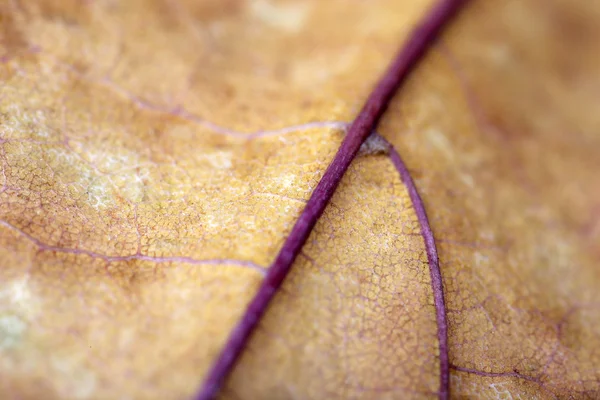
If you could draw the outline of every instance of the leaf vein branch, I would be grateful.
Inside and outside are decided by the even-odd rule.
[[[17,233],[36,245],[40,251],[63,253],[79,255],[85,255],[94,258],[102,259],[108,263],[117,262],[136,261],[147,261],[155,263],[176,263],[198,265],[229,265],[242,267],[252,269],[264,276],[266,272],[265,268],[251,261],[223,258],[214,258],[200,259],[184,256],[152,256],[139,253],[121,256],[112,256],[88,250],[75,248],[65,248],[57,246],[52,246],[47,244],[9,223],[0,219],[0,225],[1,225]]]
[[[407,41],[389,67],[370,95],[362,109],[348,130],[347,134],[333,160],[315,189],[262,283],[255,296],[250,302],[242,318],[233,329],[221,352],[210,369],[195,399],[200,400],[209,400],[215,398],[224,380],[232,370],[255,330],[274,296],[281,286],[317,221],[324,211],[346,171],[363,143],[375,128],[397,90],[434,42],[444,27],[466,2],[466,0],[439,0],[410,35]],[[440,379],[439,398],[444,400],[449,397],[449,379],[442,375]],[[442,373],[447,368],[447,364],[440,369]]]

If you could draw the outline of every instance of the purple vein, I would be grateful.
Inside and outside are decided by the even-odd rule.
[[[346,130],[349,124],[342,121],[315,121],[297,124],[280,128],[252,131],[254,132],[245,132],[239,131],[223,126],[201,117],[191,112],[180,106],[170,107],[161,106],[153,103],[121,87],[108,77],[95,80],[89,79],[72,65],[60,61],[54,60],[55,65],[71,73],[80,79],[87,82],[104,86],[118,95],[123,97],[133,104],[138,109],[156,113],[169,115],[200,126],[213,131],[215,133],[237,139],[250,140],[266,137],[277,136],[314,129],[323,129]]]
[[[336,121],[317,121],[298,124],[280,128],[250,132],[243,132],[222,126],[208,120],[190,112],[181,107],[166,108],[151,103],[141,98],[130,93],[117,85],[110,80],[106,78],[99,82],[126,98],[137,107],[141,109],[173,116],[189,122],[197,124],[211,130],[216,133],[238,139],[251,140],[264,137],[268,137],[281,135],[313,129],[325,129],[345,130],[348,126],[348,122]]]
[[[301,250],[318,219],[322,214],[347,169],[364,141],[374,129],[387,108],[389,102],[399,87],[407,78],[409,74],[433,43],[443,28],[468,0],[440,0],[426,15],[423,20],[412,32],[408,40],[374,89],[360,112],[350,127],[335,157],[315,189],[262,283],[256,294],[249,304],[242,318],[233,329],[222,350],[211,367],[199,391],[195,396],[195,400],[209,400],[216,396],[222,383],[232,370],[275,294],[290,270],[293,262]],[[449,391],[446,381],[446,387],[440,389],[440,398],[447,398]]]
[[[474,375],[485,377],[489,377],[493,378],[498,377],[510,377],[524,380],[541,384],[540,379],[522,374],[515,371],[509,372],[487,372],[474,369],[456,366],[452,364],[451,368],[457,371]]]
[[[436,316],[438,341],[439,345],[440,378],[439,399],[447,399],[449,396],[449,371],[450,367],[449,363],[448,344],[448,328],[443,288],[443,283],[439,264],[439,260],[434,237],[427,215],[423,201],[418,192],[408,169],[398,153],[390,143],[389,148],[390,158],[400,175],[402,181],[407,189],[419,223],[428,259]]]
[[[6,221],[0,220],[0,225],[16,232],[20,235],[36,245],[42,251],[72,254],[83,255],[104,260],[108,263],[115,262],[123,262],[135,260],[146,261],[157,263],[176,263],[196,265],[232,265],[252,269],[258,272],[262,275],[265,275],[265,269],[257,264],[249,261],[223,258],[199,259],[183,256],[150,256],[139,253],[122,256],[112,256],[88,250],[75,248],[66,248],[48,245],[36,238],[16,227]]]

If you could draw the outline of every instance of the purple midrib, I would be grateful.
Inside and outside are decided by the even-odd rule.
[[[270,267],[260,287],[240,320],[231,333],[221,352],[210,369],[199,391],[194,398],[198,400],[209,400],[216,396],[223,381],[229,375],[246,346],[272,299],[290,270],[293,263],[340,182],[363,142],[374,129],[387,108],[389,102],[411,71],[433,43],[443,28],[468,0],[440,0],[426,15],[419,25],[414,29],[409,38],[368,98],[363,108],[352,124],[335,157],[315,189],[272,265]],[[447,344],[444,349],[440,340],[440,352],[445,351],[446,355],[441,357],[440,399],[447,399],[449,393],[447,351]]]

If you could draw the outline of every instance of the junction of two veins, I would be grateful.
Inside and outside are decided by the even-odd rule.
[[[426,15],[420,24],[415,28],[405,44],[372,92],[361,111],[349,128],[346,136],[333,160],[311,196],[275,260],[270,267],[258,291],[250,303],[241,319],[234,328],[196,396],[196,400],[208,400],[215,397],[221,385],[234,366],[271,301],[287,275],[318,219],[322,214],[345,173],[364,142],[371,135],[387,108],[389,102],[415,66],[427,51],[445,26],[467,1],[463,0],[440,0]],[[389,153],[392,161],[407,188],[420,225],[429,263],[438,332],[440,370],[439,399],[449,398],[449,368],[446,315],[442,282],[437,253],[433,236],[422,201],[406,167],[399,155],[390,144]]]

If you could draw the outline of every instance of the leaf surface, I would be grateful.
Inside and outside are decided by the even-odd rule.
[[[185,398],[193,393],[248,303],[339,145],[346,123],[351,121],[410,29],[431,5],[431,1],[219,1],[177,1],[85,2],[41,0],[30,2],[9,1],[0,4],[0,184],[0,337],[2,397],[12,398]],[[600,9],[591,2],[531,1],[474,2],[424,62],[389,111],[379,131],[401,152],[424,199],[439,250],[450,328],[451,389],[454,396],[470,398],[595,396],[599,391],[600,337],[598,286],[600,188],[595,177],[600,121],[592,109],[597,99],[599,60],[594,51]],[[436,398],[439,382],[439,351],[431,282],[421,228],[406,187],[387,154],[363,154],[356,158],[224,389],[224,398]]]
[[[497,3],[478,2],[466,10],[439,46],[424,63],[390,109],[380,129],[406,159],[424,199],[437,242],[445,288],[449,329],[450,362],[454,364],[451,385],[454,395],[470,398],[598,398],[600,354],[597,350],[600,328],[599,268],[598,209],[600,190],[596,173],[600,165],[596,150],[600,147],[600,118],[589,108],[597,99],[600,59],[593,49],[600,34],[597,23],[600,9],[592,3],[559,1],[541,2],[510,1]]]

